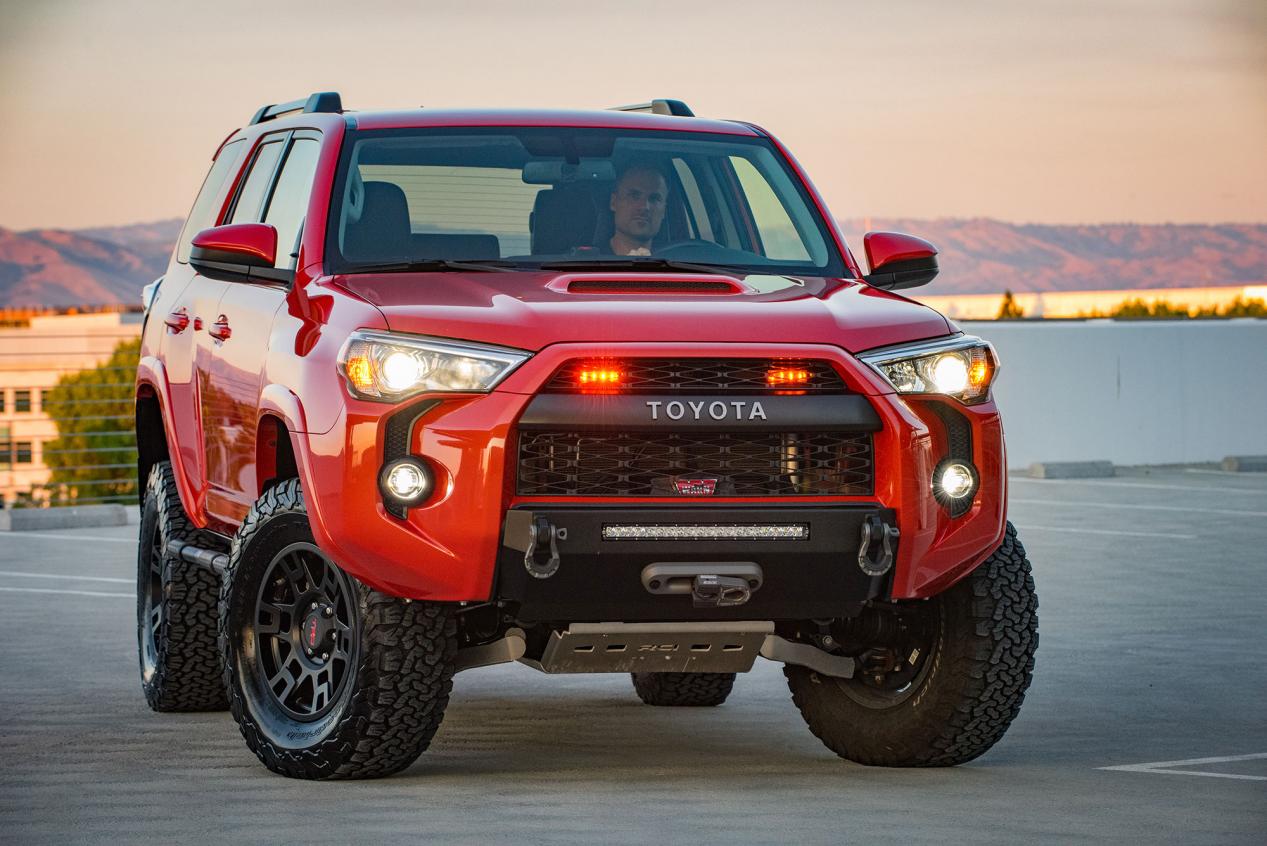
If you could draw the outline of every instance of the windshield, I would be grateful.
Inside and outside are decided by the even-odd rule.
[[[803,186],[765,138],[706,133],[576,128],[514,128],[496,127],[364,131],[353,133],[344,147],[333,194],[326,252],[331,271],[433,269],[483,269],[644,265],[652,272],[693,264],[722,271],[835,276],[846,275],[841,257]]]

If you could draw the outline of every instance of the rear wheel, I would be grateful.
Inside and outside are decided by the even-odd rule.
[[[447,708],[457,644],[455,617],[446,605],[398,599],[372,590],[339,569],[314,543],[299,482],[291,479],[270,489],[253,507],[234,540],[221,596],[221,644],[230,708],[249,747],[269,769],[287,776],[307,779],[380,777],[405,769],[429,746]]]
[[[716,706],[724,703],[732,689],[736,677],[735,673],[719,673],[664,672],[660,673],[631,673],[636,693],[645,704],[659,706]]]
[[[971,760],[986,752],[1002,737],[1019,710],[1031,680],[1037,643],[1037,600],[1030,564],[1010,522],[1002,546],[965,579],[934,599],[894,606],[873,628],[884,636],[859,654],[859,670],[853,679],[830,678],[800,666],[787,665],[784,670],[795,702],[811,731],[840,756],[863,764],[886,766],[951,766]]]
[[[182,542],[206,547],[214,544],[188,521],[178,496],[170,462],[160,462],[153,467],[148,478],[142,510],[138,548],[137,611],[138,650],[142,690],[150,707],[156,711],[199,711],[222,710],[228,706],[223,686],[217,642],[219,579],[214,573],[171,554],[173,543]]]

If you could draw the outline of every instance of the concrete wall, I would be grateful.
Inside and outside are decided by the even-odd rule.
[[[1267,455],[1267,320],[1244,319],[1227,321],[1181,321],[961,322],[961,329],[993,342],[1003,363],[995,389],[1007,434],[1009,467],[1019,468],[1038,461],[1110,460],[1116,464],[1155,464],[1218,461],[1227,455]]]

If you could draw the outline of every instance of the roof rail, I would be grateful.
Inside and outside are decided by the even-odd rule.
[[[306,98],[279,104],[262,106],[255,114],[250,122],[251,126],[291,113],[338,113],[342,111],[341,96],[336,92],[316,92]]]
[[[609,110],[629,112],[636,112],[687,117],[695,117],[694,113],[682,100],[668,99],[654,99],[646,103],[613,107]]]

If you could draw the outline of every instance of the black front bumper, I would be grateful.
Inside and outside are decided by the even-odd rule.
[[[731,505],[712,507],[691,507],[536,504],[516,507],[507,517],[499,553],[494,594],[518,620],[570,622],[725,620],[797,620],[838,617],[855,613],[861,602],[887,594],[889,575],[869,577],[857,563],[863,523],[872,516],[894,525],[894,511],[871,505]],[[665,562],[753,562],[762,569],[763,583],[742,606],[697,607],[691,596],[650,593],[642,577],[645,566]],[[806,526],[803,539],[636,540],[604,538],[604,526]],[[564,533],[556,541],[558,568],[546,579],[532,576],[525,565],[526,528],[541,518]],[[537,547],[538,561],[548,556]]]

